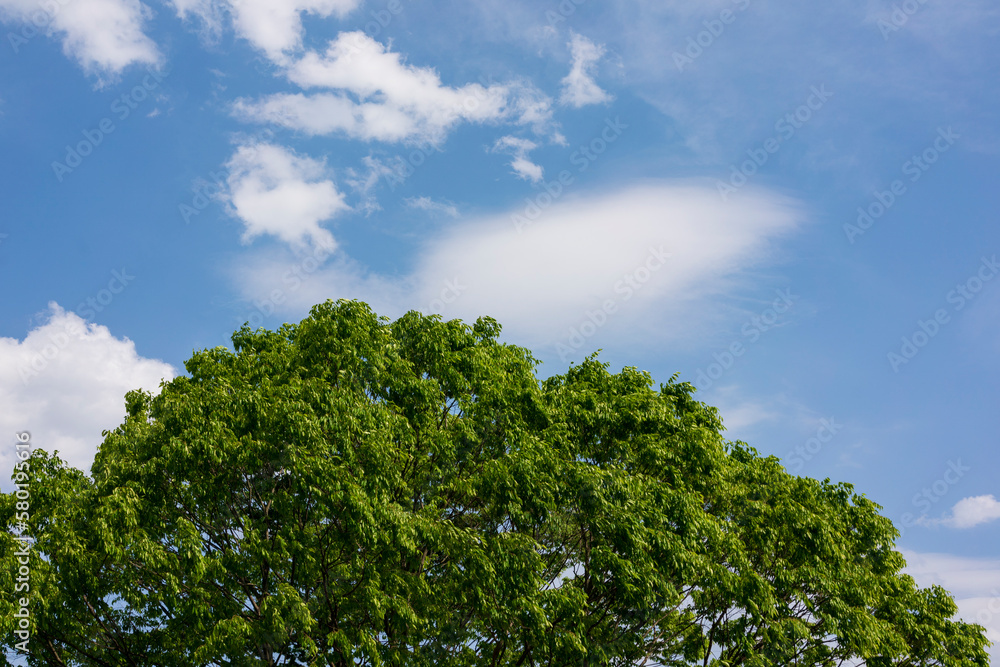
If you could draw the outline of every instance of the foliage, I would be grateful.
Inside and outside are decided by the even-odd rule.
[[[709,665],[717,666],[836,665],[859,658],[874,666],[987,666],[983,628],[951,620],[957,608],[943,589],[916,589],[893,545],[898,533],[874,504],[845,485],[797,477],[742,443],[726,443],[717,411],[693,399],[694,387],[675,378],[655,390],[649,375],[629,367],[614,375],[594,357],[540,383],[530,351],[498,342],[498,323],[483,317],[472,326],[412,312],[391,323],[357,301],[316,305],[307,319],[274,332],[244,328],[233,336],[234,351],[220,348],[198,352],[185,364],[188,374],[163,384],[159,393],[129,392],[126,422],[106,435],[88,477],[40,450],[31,457],[31,665]],[[13,647],[15,498],[0,499],[3,642]]]

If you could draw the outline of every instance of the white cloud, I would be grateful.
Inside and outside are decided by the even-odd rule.
[[[969,528],[1000,519],[1000,502],[992,495],[982,495],[984,496],[971,497],[960,500],[953,508],[951,524],[957,528]]]
[[[305,318],[310,307],[327,299],[350,298],[362,298],[380,315],[397,316],[416,306],[407,304],[412,298],[412,279],[378,275],[369,271],[340,252],[331,256],[319,254],[317,263],[310,262],[287,248],[260,248],[241,256],[237,264],[230,267],[230,277],[248,301],[270,301],[275,290],[282,290],[281,304],[273,303],[275,313],[291,320]],[[276,319],[273,325],[277,327],[281,323]]]
[[[799,212],[788,202],[777,196],[747,192],[740,204],[724,204],[709,185],[659,182],[584,197],[569,197],[536,214],[536,222],[518,231],[510,214],[459,226],[430,246],[417,270],[430,294],[441,280],[459,276],[469,287],[448,313],[465,317],[488,313],[514,330],[523,331],[538,342],[566,337],[570,328],[586,320],[586,313],[600,307],[606,300],[615,300],[618,312],[608,328],[623,327],[637,316],[656,314],[649,322],[658,321],[666,305],[675,306],[722,288],[728,278],[763,259],[769,240],[796,227]],[[658,251],[672,254],[664,266],[651,273],[644,267]],[[536,212],[529,208],[516,212],[521,224]],[[641,281],[633,288],[626,278],[636,282],[636,273]]]
[[[335,14],[342,17],[360,5],[360,0],[300,0],[275,2],[274,0],[240,0],[231,3],[234,25],[238,33],[266,53],[268,57],[277,62],[282,61],[285,52],[295,49],[301,44],[302,27],[300,13],[305,12],[325,18]]]
[[[287,313],[304,314],[308,307],[329,298],[357,298],[369,302],[381,313],[392,317],[412,308],[426,309],[440,299],[444,303],[429,310],[471,321],[482,314],[496,317],[508,335],[526,346],[554,345],[610,299],[617,307],[599,335],[651,346],[699,335],[719,304],[710,298],[747,287],[737,281],[749,268],[769,262],[772,242],[796,229],[803,216],[797,205],[784,197],[748,188],[725,204],[710,183],[654,182],[602,194],[565,198],[541,211],[515,209],[501,215],[458,221],[439,237],[426,240],[414,261],[412,273],[399,277],[377,274],[348,261],[328,263],[286,300]],[[258,298],[280,284],[288,262],[260,254],[239,268],[235,277],[249,298]],[[656,252],[673,255],[653,273],[646,268]],[[535,222],[518,233],[511,215],[535,217]],[[588,339],[587,351],[601,346]],[[639,287],[629,287],[626,277]]]
[[[558,125],[553,121],[552,100],[542,92],[525,81],[521,81],[505,85],[509,96],[509,114],[518,125],[531,127],[533,132],[540,136],[550,136],[551,142],[560,145],[568,145],[566,139],[558,130]]]
[[[334,16],[342,18],[361,5],[360,0],[174,0],[173,4],[179,16],[185,18],[190,15],[198,16],[210,33],[217,35],[222,30],[223,14],[229,13],[236,34],[247,40],[275,63],[286,64],[290,61],[290,55],[301,48],[303,30],[301,14],[306,13],[323,18]]]
[[[348,174],[349,178],[345,181],[353,188],[363,194],[367,194],[376,188],[380,179],[391,176],[397,173],[397,170],[391,167],[375,156],[370,155],[361,159],[366,171],[362,173],[353,168],[348,168]]]
[[[444,214],[454,218],[458,218],[460,214],[456,206],[449,202],[437,202],[426,196],[416,198],[409,198],[405,200],[406,205],[410,208],[432,212],[444,213]]]
[[[981,496],[969,497],[958,501],[951,510],[951,515],[942,519],[930,520],[925,519],[923,523],[929,525],[943,525],[959,529],[966,529],[971,528],[1000,519],[1000,502],[992,495],[983,495]]]
[[[78,61],[87,73],[99,75],[116,75],[129,66],[134,64],[157,65],[162,61],[156,44],[143,32],[144,24],[152,15],[151,9],[137,0],[66,0],[62,2],[49,2],[45,0],[0,0],[0,19],[24,23],[50,35],[54,34],[60,36],[65,54]]]
[[[953,595],[959,608],[959,616],[967,622],[980,624],[987,629],[987,636],[994,644],[991,653],[994,664],[1000,664],[1000,598],[1000,560],[961,557],[949,554],[931,553],[920,553],[902,550],[908,566],[903,570],[912,576],[920,587],[940,585]]]
[[[523,155],[516,155],[511,163],[511,166],[516,174],[522,179],[529,180],[534,183],[538,183],[542,181],[543,177],[543,171],[542,167],[532,162]]]
[[[72,466],[86,470],[91,464],[104,430],[113,430],[125,417],[124,396],[127,391],[140,388],[156,392],[161,379],[172,379],[176,374],[172,367],[160,361],[141,357],[129,338],[115,338],[106,327],[86,322],[74,313],[65,311],[55,303],[50,303],[46,321],[28,333],[24,339],[0,338],[0,403],[5,407],[0,412],[0,430],[8,439],[14,432],[29,431],[33,445],[50,453],[58,449],[60,456]],[[0,454],[0,487],[11,489],[9,473],[14,463],[13,445],[6,442]]]
[[[959,597],[966,597],[980,595],[994,589],[995,595],[1000,596],[1000,560],[978,559],[939,553],[921,553],[904,550],[902,552],[907,562],[906,572],[915,578],[922,587],[934,584],[940,585]]]
[[[528,153],[538,147],[535,142],[525,139],[510,136],[506,136],[497,140],[492,148],[493,152],[502,152],[510,154],[512,158],[511,166],[518,177],[536,183],[543,181],[543,168],[528,159]]]
[[[234,104],[234,114],[245,121],[274,124],[316,135],[340,133],[356,139],[391,142],[438,143],[444,139],[449,129],[461,122],[478,123],[508,121],[531,126],[538,131],[552,131],[551,101],[536,90],[523,84],[471,83],[458,88],[445,86],[435,70],[406,64],[399,53],[394,53],[362,32],[340,33],[323,55],[310,51],[287,71],[289,79],[304,89],[325,88],[337,91],[307,95],[300,93],[275,94],[256,101],[241,99]]]
[[[769,395],[763,394],[758,390],[748,390],[743,386],[735,384],[700,386],[709,376],[701,375],[701,371],[713,364],[721,365],[713,354],[706,354],[704,361],[691,379],[703,395],[701,399],[718,408],[722,416],[728,438],[750,442],[760,440],[760,425],[770,423],[781,423],[783,431],[796,446],[815,436],[818,428],[824,423],[832,424],[834,428],[833,435],[838,436],[842,427],[837,419],[820,413],[782,392]],[[743,345],[751,345],[748,339],[740,337]],[[719,381],[726,381],[725,375]],[[844,444],[838,440],[838,447]]]
[[[366,171],[362,171],[350,167],[346,171],[345,183],[361,196],[362,200],[356,208],[368,215],[382,209],[378,202],[375,193],[380,180],[384,178],[391,179],[399,176],[400,169],[399,165],[391,166],[374,156],[370,155],[361,159]]]
[[[719,408],[725,426],[728,432],[727,437],[735,439],[745,439],[736,435],[750,428],[766,422],[774,422],[780,419],[783,415],[773,404],[769,404],[762,401],[751,400],[732,404],[722,402],[719,398],[714,398],[711,404]],[[737,388],[732,386],[717,390],[716,395],[735,392]]]
[[[573,33],[569,45],[573,59],[570,73],[562,81],[562,91],[560,102],[577,108],[591,104],[599,104],[609,102],[612,98],[608,93],[600,88],[593,79],[593,73],[596,63],[605,55],[605,49],[603,45],[598,45],[578,34]]]
[[[218,0],[169,0],[179,18],[185,20],[195,17],[201,21],[208,37],[214,40],[220,36],[224,22],[224,16],[228,9],[228,3]]]
[[[308,157],[300,157],[287,148],[266,143],[240,145],[227,164],[228,170],[229,197],[232,211],[245,225],[244,242],[262,234],[271,234],[292,245],[302,245],[308,237],[314,245],[332,249],[335,243],[329,231],[320,227],[319,223],[330,219],[340,212],[349,208],[333,182],[326,177],[326,168],[323,163]]]

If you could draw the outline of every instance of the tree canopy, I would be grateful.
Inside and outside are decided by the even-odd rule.
[[[391,322],[358,301],[327,302],[313,308],[307,320],[272,331],[244,327],[233,335],[233,347],[197,351],[185,365],[188,374],[163,383],[157,394],[135,390],[126,395],[127,419],[104,438],[89,475],[38,449],[20,470],[30,476],[30,592],[15,593],[19,527],[15,494],[2,495],[0,627],[5,648],[14,648],[19,598],[27,597],[31,615],[29,665],[456,665],[835,666],[988,666],[984,628],[954,620],[956,605],[946,590],[916,587],[894,545],[898,532],[875,504],[849,486],[792,475],[744,443],[726,441],[718,411],[694,399],[694,387],[674,377],[656,388],[649,374],[630,367],[614,374],[594,356],[540,382],[531,352],[499,341],[500,326],[488,317],[469,325],[413,312]]]

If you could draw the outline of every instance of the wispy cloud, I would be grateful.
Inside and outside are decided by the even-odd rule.
[[[392,167],[373,155],[362,157],[363,171],[355,168],[348,168],[346,172],[345,183],[361,196],[361,203],[356,207],[367,215],[383,209],[376,198],[377,188],[382,179],[397,176],[399,171],[398,167]]]
[[[605,49],[603,45],[598,45],[577,33],[572,33],[571,40],[569,44],[572,56],[572,64],[570,73],[562,80],[562,93],[560,99],[560,103],[578,108],[586,105],[606,103],[612,100],[612,96],[599,87],[593,78],[596,63],[605,55]]]
[[[953,595],[959,608],[959,616],[966,621],[983,625],[987,631],[987,637],[993,642],[992,655],[995,665],[1000,656],[1000,559],[971,558],[941,553],[920,553],[902,549],[907,565],[904,571],[913,577],[920,586],[940,585]]]
[[[765,191],[745,191],[738,202],[723,204],[709,184],[655,182],[585,197],[569,198],[546,209],[531,226],[519,234],[510,216],[522,214],[517,210],[501,215],[459,221],[436,238],[428,239],[415,257],[413,272],[401,277],[381,275],[346,259],[326,265],[284,305],[290,311],[303,314],[313,303],[330,298],[356,298],[379,304],[382,313],[395,314],[433,302],[447,280],[462,284],[461,296],[440,309],[443,315],[471,320],[486,313],[493,316],[525,344],[554,344],[589,311],[611,298],[621,300],[621,312],[605,330],[610,334],[660,343],[697,334],[700,319],[683,313],[707,308],[708,298],[732,288],[731,282],[749,268],[768,261],[771,243],[797,228],[804,216],[795,202]],[[234,277],[249,299],[268,292],[282,278],[286,259],[259,254],[238,268]],[[631,276],[650,254],[650,248],[672,254],[667,264],[639,288],[629,288],[622,276]]]
[[[449,202],[437,202],[426,196],[416,198],[409,198],[404,201],[409,208],[435,213],[442,213],[450,217],[458,218],[460,214],[456,206]]]
[[[492,148],[492,152],[501,152],[509,154],[513,157],[510,165],[518,177],[536,183],[543,181],[543,168],[530,160],[527,155],[538,146],[535,142],[525,139],[512,136],[504,136],[496,141]]]

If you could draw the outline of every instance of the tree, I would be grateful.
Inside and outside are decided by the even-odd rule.
[[[412,312],[391,323],[357,301],[326,302],[297,325],[235,332],[232,347],[198,351],[186,364],[188,375],[164,383],[157,395],[134,390],[126,396],[126,422],[106,434],[89,476],[36,449],[29,461],[31,482],[31,665],[740,665],[838,665],[861,659],[874,666],[988,666],[984,628],[952,620],[956,604],[942,588],[917,589],[893,545],[898,533],[874,504],[845,485],[796,477],[744,444],[725,441],[718,412],[693,398],[694,386],[674,379],[654,390],[650,375],[629,367],[614,375],[595,356],[539,383],[530,351],[498,342],[499,325],[487,317],[470,326]],[[2,496],[2,624],[5,647],[13,647],[16,499]]]

